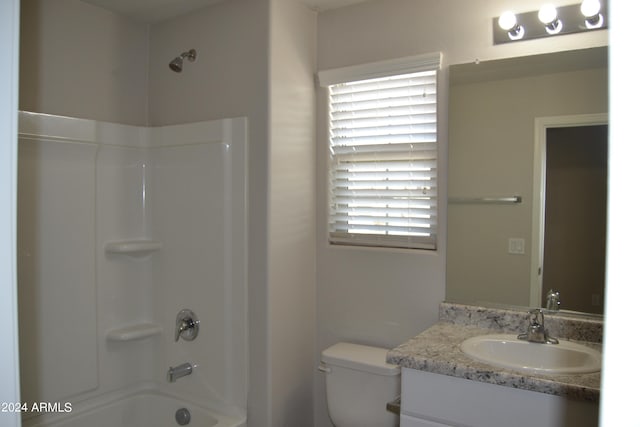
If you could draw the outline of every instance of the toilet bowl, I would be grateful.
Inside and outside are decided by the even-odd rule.
[[[321,368],[326,374],[326,391],[329,416],[336,427],[395,427],[399,425],[399,416],[386,411],[386,403],[395,400],[400,394],[400,367],[385,362],[387,349],[348,343],[338,343],[324,350],[321,357],[322,364]]]

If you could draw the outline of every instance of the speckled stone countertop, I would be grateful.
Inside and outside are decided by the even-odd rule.
[[[527,328],[527,312],[469,306],[449,303],[442,303],[440,307],[440,321],[422,333],[388,352],[387,362],[404,367],[504,386],[562,396],[581,400],[598,401],[600,392],[600,373],[549,376],[525,373],[496,367],[471,359],[462,352],[459,345],[467,338],[499,332],[510,333],[523,332]],[[589,319],[564,318],[560,315],[545,315],[545,322],[550,335],[566,340],[579,341],[587,346],[601,350],[602,334],[602,321]]]

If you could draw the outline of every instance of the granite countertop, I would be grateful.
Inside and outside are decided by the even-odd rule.
[[[462,352],[460,345],[466,338],[500,332],[513,333],[512,329],[519,326],[524,315],[508,313],[506,318],[495,314],[496,310],[488,310],[446,303],[442,303],[440,310],[440,321],[422,333],[388,352],[387,362],[403,367],[483,382],[589,401],[598,401],[600,393],[600,373],[549,376],[545,375],[525,373],[493,366],[472,359]],[[601,343],[580,341],[580,343],[601,350]],[[569,332],[569,337],[556,335],[550,327],[550,334],[565,339],[576,340]],[[488,324],[475,320],[478,316],[485,318],[488,313]],[[581,338],[585,331],[577,331],[577,336]],[[460,315],[451,316],[452,310]]]

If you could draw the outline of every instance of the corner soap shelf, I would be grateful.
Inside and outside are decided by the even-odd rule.
[[[162,334],[162,329],[160,325],[153,323],[141,323],[111,330],[107,332],[107,340],[121,342],[140,340],[157,335]]]
[[[123,254],[136,257],[143,257],[162,248],[162,243],[158,241],[141,239],[137,240],[126,240],[110,242],[105,245],[105,252],[112,254]]]

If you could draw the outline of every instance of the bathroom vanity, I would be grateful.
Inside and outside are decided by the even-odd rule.
[[[521,369],[510,369],[479,361],[462,352],[461,343],[470,338],[500,333],[516,335],[528,329],[529,317],[526,311],[496,309],[447,303],[440,305],[440,321],[419,335],[390,351],[387,356],[387,361],[402,367],[401,427],[436,426],[509,427],[542,427],[597,426],[599,413],[600,372],[575,373],[533,372]],[[545,316],[548,332],[563,342],[578,343],[582,347],[601,352],[603,321],[559,314]],[[534,346],[552,346],[553,344],[525,343]]]

